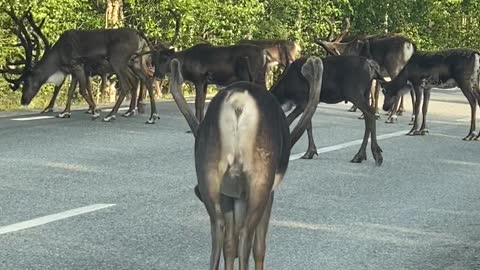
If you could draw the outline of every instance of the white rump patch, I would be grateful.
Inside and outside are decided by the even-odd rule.
[[[247,171],[253,159],[253,153],[259,118],[259,114],[256,102],[246,90],[245,92],[235,92],[228,96],[225,100],[220,113],[219,126],[220,131],[221,151],[222,160],[219,165],[221,171],[226,170],[226,165],[232,165],[235,163],[243,164],[243,168]]]
[[[58,71],[53,74],[47,79],[47,83],[52,83],[58,86],[63,83],[64,79],[65,81],[66,74],[60,71]]]
[[[414,47],[412,43],[408,42],[407,41],[404,45],[403,58],[404,56],[403,60],[404,60],[406,64],[408,61],[412,56],[414,52]]]
[[[480,91],[480,55],[477,53],[475,53],[474,65],[473,69],[474,68],[472,75],[472,79],[471,79],[474,89],[475,90]]]

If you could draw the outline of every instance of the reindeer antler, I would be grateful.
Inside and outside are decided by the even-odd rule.
[[[350,24],[350,20],[347,16],[344,20],[345,27],[344,28],[341,33],[334,41],[335,42],[341,42],[345,37],[348,33],[350,29],[351,25]]]
[[[46,18],[42,19],[42,20],[39,25],[36,24],[34,18],[33,19],[33,14],[29,11],[26,16],[26,18],[33,30],[34,35],[37,40],[38,40],[38,36],[41,39],[44,44],[45,48],[44,49],[44,53],[48,52],[50,50],[51,46],[48,40],[41,30],[45,22]]]
[[[10,9],[2,9],[13,21],[16,27],[11,28],[11,32],[17,37],[20,43],[13,45],[17,47],[23,47],[25,52],[25,57],[21,56],[16,60],[7,60],[6,65],[0,69],[0,71],[6,81],[10,83],[10,88],[14,91],[18,89],[23,82],[24,79],[31,70],[33,66],[34,62],[38,61],[40,57],[40,45],[39,36],[44,42],[46,47],[49,47],[48,41],[45,43],[46,38],[41,33],[40,29],[43,24],[43,20],[40,25],[35,24],[30,7],[23,15],[20,19],[16,14],[12,6]],[[35,34],[30,34],[25,25],[25,20],[28,21]],[[20,75],[17,79],[8,76],[8,75]]]
[[[168,12],[172,14],[172,15],[175,19],[175,33],[173,38],[170,44],[173,46],[177,40],[178,39],[181,27],[181,15],[176,11],[170,8],[167,8]]]
[[[327,37],[327,41],[332,42],[334,40],[333,35],[333,23],[328,17],[324,16],[323,18],[325,19],[329,27],[329,33]]]
[[[23,21],[28,12],[30,12],[30,8],[27,12],[25,12],[24,16],[20,19],[16,16],[14,11],[12,7],[11,6],[10,10],[5,10],[6,13],[11,17],[14,22],[18,27],[18,29],[13,28],[12,27],[11,32],[19,38],[20,42],[20,43],[25,50],[25,68],[27,69],[31,69],[32,65],[33,55],[33,48],[31,40],[29,36],[28,32],[23,23]]]

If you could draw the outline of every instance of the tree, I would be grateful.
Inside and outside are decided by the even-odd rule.
[[[123,26],[124,15],[123,14],[123,1],[121,0],[106,0],[107,4],[106,5],[105,28],[117,28]]]

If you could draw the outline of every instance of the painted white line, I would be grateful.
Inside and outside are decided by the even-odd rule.
[[[356,145],[360,145],[361,144],[363,140],[361,138],[360,140],[356,140],[331,146],[317,149],[317,151],[319,154],[333,151],[345,148]],[[410,130],[402,130],[404,131],[400,131],[381,135],[377,136],[377,140],[387,139],[389,138],[396,137],[407,134]],[[290,156],[289,160],[296,160],[301,158],[305,153],[304,151],[303,153],[295,154]]]
[[[121,107],[117,110],[120,111],[125,111],[129,109],[129,107]]]
[[[14,118],[10,120],[17,121],[29,121],[33,120],[50,119],[55,118],[55,116],[33,116],[35,117],[31,117],[15,118]]]
[[[78,208],[42,217],[22,222],[0,227],[0,235],[25,229],[42,225],[52,222],[83,214],[114,206],[116,204],[95,204],[87,206]]]
[[[456,122],[470,122],[471,118],[470,117],[466,117],[466,118],[457,119]]]

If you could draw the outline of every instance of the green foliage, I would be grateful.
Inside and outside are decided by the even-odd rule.
[[[350,17],[352,24],[351,32],[360,34],[370,34],[381,33],[385,31],[403,34],[415,41],[419,49],[430,50],[458,47],[480,49],[480,1],[474,0],[292,0],[124,0],[125,26],[141,30],[152,40],[172,41],[175,30],[175,16],[167,10],[171,9],[181,15],[181,29],[179,38],[174,45],[178,48],[186,48],[200,42],[208,42],[218,45],[232,44],[240,39],[281,38],[294,40],[301,46],[303,55],[324,54],[313,42],[314,38],[327,36],[328,26],[323,18],[327,17],[335,21],[334,28],[335,34],[340,32],[343,18]],[[70,29],[83,29],[102,28],[105,24],[106,0],[0,0],[0,7],[13,6],[17,13],[31,7],[36,19],[48,17],[43,30],[51,41],[56,40],[63,31]],[[4,64],[6,57],[19,49],[10,47],[17,42],[8,29],[12,26],[7,14],[0,13],[0,23],[2,30],[0,34],[0,64]],[[3,79],[0,79],[0,110],[18,106],[19,94],[11,92]],[[41,94],[34,99],[33,107],[43,106],[48,100],[51,88],[45,87]]]

